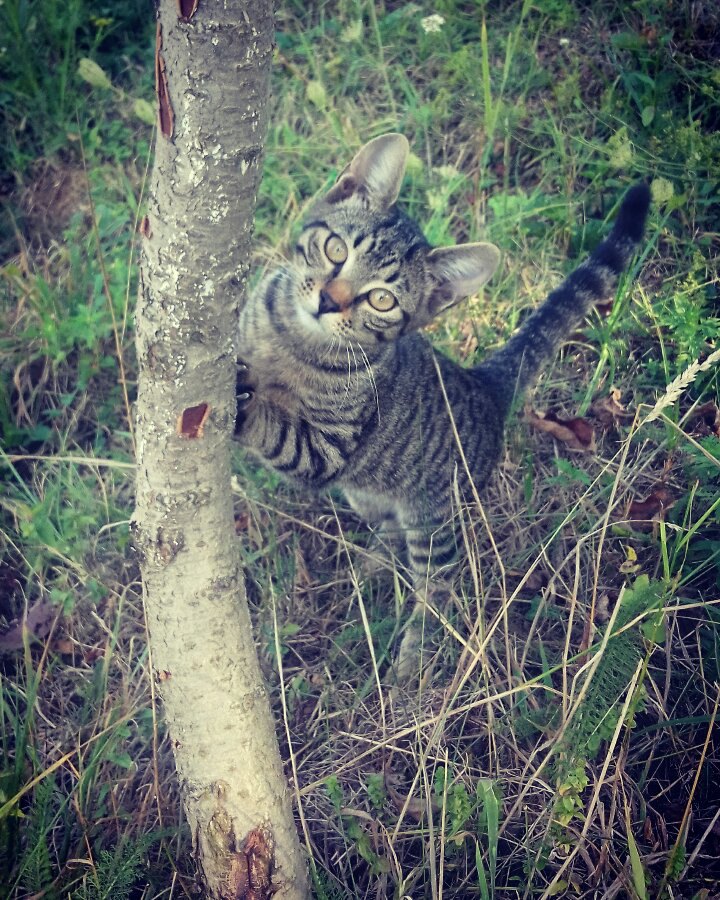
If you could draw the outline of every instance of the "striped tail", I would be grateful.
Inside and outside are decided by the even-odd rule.
[[[646,184],[638,183],[626,193],[610,234],[580,266],[572,272],[558,288],[551,292],[539,308],[529,316],[518,331],[505,346],[482,362],[474,371],[482,378],[490,381],[505,414],[516,397],[520,396],[536,379],[542,366],[553,358],[562,342],[584,318],[593,306],[615,292],[620,276],[627,266],[643,236],[651,192]]]

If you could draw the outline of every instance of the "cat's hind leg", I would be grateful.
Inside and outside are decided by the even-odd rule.
[[[401,516],[407,547],[414,588],[414,601],[412,610],[404,627],[404,631],[395,660],[395,674],[398,685],[407,685],[414,679],[419,679],[426,666],[427,655],[425,651],[429,636],[438,631],[434,615],[428,622],[428,609],[445,606],[448,594],[457,571],[457,536],[452,522],[425,519],[405,511]]]
[[[404,558],[405,545],[398,518],[395,504],[391,500],[373,493],[357,489],[347,490],[343,493],[353,509],[371,528],[372,536],[360,566],[363,576],[370,577],[391,570]]]

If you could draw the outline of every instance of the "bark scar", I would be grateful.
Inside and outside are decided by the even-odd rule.
[[[175,532],[168,532],[161,527],[157,530],[156,541],[156,548],[157,558],[162,565],[168,565],[183,548],[185,543],[183,534],[179,531]]]
[[[271,831],[264,823],[247,833],[241,843],[236,837],[232,820],[225,806],[221,804],[217,806],[202,833],[198,824],[195,836],[194,845],[206,883],[211,869],[216,874],[212,881],[219,886],[218,900],[270,900],[279,888],[271,883],[275,867],[275,842]]]
[[[186,408],[181,414],[178,419],[176,428],[177,434],[181,437],[189,439],[197,439],[202,438],[205,424],[208,418],[211,408],[207,403],[200,403],[198,405]]]
[[[156,39],[155,68],[156,94],[158,102],[160,132],[166,138],[172,138],[174,129],[174,112],[169,98],[168,81],[165,62],[162,53],[162,29],[161,24],[158,20],[157,26]]]
[[[184,22],[189,22],[190,20],[195,14],[199,5],[199,0],[178,0],[179,19]]]
[[[272,874],[274,866],[274,840],[268,828],[260,827],[248,833],[241,848],[232,857],[228,874],[228,896],[236,900],[270,900],[277,889],[272,883]]]

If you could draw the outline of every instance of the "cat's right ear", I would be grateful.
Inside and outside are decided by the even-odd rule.
[[[408,141],[402,134],[390,133],[376,138],[365,144],[342,173],[334,186],[325,197],[326,202],[333,204],[356,196],[375,209],[385,210],[396,202],[404,175],[409,149]]]
[[[498,266],[501,256],[499,249],[493,244],[482,242],[432,249],[427,256],[436,285],[428,301],[428,311],[431,319],[460,301],[474,294],[491,278]]]

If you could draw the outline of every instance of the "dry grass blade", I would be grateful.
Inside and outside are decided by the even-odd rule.
[[[720,347],[702,361],[697,360],[678,376],[668,385],[664,394],[660,397],[642,423],[648,423],[658,418],[665,409],[675,403],[702,372],[709,370],[712,366],[720,362]]]

